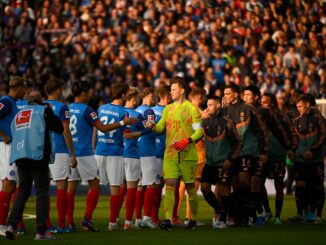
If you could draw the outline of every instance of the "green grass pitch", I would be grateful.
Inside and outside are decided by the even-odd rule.
[[[6,240],[4,237],[0,237],[0,245],[11,244],[22,244],[24,245],[42,243],[52,244],[101,245],[156,245],[160,244],[171,245],[181,245],[185,244],[190,245],[194,244],[199,245],[207,244],[207,245],[258,244],[267,245],[265,244],[281,245],[279,244],[295,245],[326,244],[326,220],[324,219],[322,224],[290,224],[286,221],[288,217],[294,215],[296,210],[293,196],[286,196],[282,214],[283,225],[277,226],[270,224],[260,227],[230,228],[220,231],[211,229],[211,223],[212,211],[208,206],[204,200],[200,197],[199,221],[206,224],[199,227],[194,231],[187,231],[182,228],[176,228],[171,231],[153,230],[145,229],[137,231],[126,231],[108,232],[107,229],[109,213],[109,197],[101,196],[96,210],[93,217],[94,223],[101,231],[97,233],[84,232],[78,224],[78,232],[70,234],[56,235],[55,241],[34,241],[34,229],[35,219],[29,219],[25,220],[27,228],[28,234],[20,237],[15,241]],[[82,219],[85,205],[85,197],[77,197],[75,205],[75,223],[79,222]],[[35,214],[35,198],[30,198],[26,206],[25,214]],[[51,220],[54,225],[56,224],[56,217],[55,198],[51,197]],[[274,207],[274,198],[270,197],[271,207]],[[184,218],[184,205],[180,216]],[[124,217],[124,208],[121,212],[120,217]],[[162,207],[160,217],[163,217]],[[120,222],[123,223],[123,218]]]

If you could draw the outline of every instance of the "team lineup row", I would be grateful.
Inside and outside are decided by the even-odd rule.
[[[216,229],[226,229],[228,216],[229,223],[241,226],[263,223],[270,218],[267,194],[264,185],[266,177],[274,178],[276,191],[276,212],[273,220],[274,224],[281,224],[280,218],[283,202],[283,183],[286,159],[293,161],[296,180],[296,193],[297,215],[290,220],[298,223],[304,220],[320,222],[325,196],[323,185],[323,147],[326,135],[324,119],[314,107],[312,96],[297,93],[294,107],[286,113],[278,108],[275,96],[271,94],[260,95],[258,87],[248,86],[242,92],[236,84],[230,84],[225,87],[223,99],[215,96],[207,97],[207,109],[199,110],[205,100],[205,91],[199,88],[193,89],[189,96],[190,101],[186,99],[186,84],[182,77],[173,77],[170,82],[171,87],[161,87],[156,91],[152,88],[147,88],[141,93],[135,88],[120,84],[113,84],[111,89],[113,102],[100,106],[97,112],[87,105],[91,87],[87,82],[76,82],[71,89],[76,101],[68,106],[61,102],[62,81],[56,79],[48,81],[46,88],[48,99],[42,102],[40,98],[31,98],[30,103],[45,104],[63,124],[62,132],[47,122],[48,113],[45,113],[45,133],[53,130],[53,152],[46,139],[40,146],[33,141],[32,132],[34,106],[17,101],[21,110],[17,109],[16,100],[23,98],[29,88],[24,79],[16,77],[11,80],[9,94],[0,99],[1,142],[0,149],[7,159],[1,159],[1,177],[3,185],[0,195],[0,222],[2,233],[13,239],[17,230],[24,233],[21,204],[23,195],[25,203],[29,195],[31,183],[26,183],[23,173],[26,166],[35,169],[50,163],[53,155],[54,163],[49,165],[52,178],[57,184],[57,195],[58,225],[53,231],[60,233],[75,231],[73,215],[74,197],[78,181],[83,180],[89,183],[85,214],[80,226],[89,231],[98,231],[92,221],[92,214],[97,205],[100,184],[110,184],[110,214],[109,231],[119,230],[118,218],[123,200],[120,187],[126,186],[126,209],[124,229],[128,230],[143,227],[170,229],[179,222],[175,206],[180,178],[187,193],[188,206],[186,229],[195,229],[197,225],[198,199],[197,192],[199,185],[205,199],[215,212],[212,225]],[[37,205],[37,239],[53,239],[49,232],[48,209],[40,206],[47,204],[49,178],[43,178],[44,189],[38,191],[38,196],[43,196],[42,204]],[[17,176],[20,182],[15,203],[7,223],[10,200],[14,192]],[[164,184],[165,188],[164,204],[165,218],[161,223],[158,216]],[[26,144],[15,135],[26,130],[30,144]],[[136,224],[132,224],[134,210],[136,214]],[[158,104],[154,104],[156,94],[160,100]],[[216,185],[215,193],[211,191],[211,185]],[[22,148],[25,155],[18,155]],[[36,151],[42,157],[36,158]],[[10,153],[11,141],[13,146]]]

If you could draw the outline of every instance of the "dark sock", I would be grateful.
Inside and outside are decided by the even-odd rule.
[[[257,199],[260,203],[260,193],[258,192],[251,192],[251,197],[249,203],[249,215],[255,219],[256,219],[257,215],[256,216],[256,211],[258,211],[257,208],[258,204],[257,206]],[[263,212],[257,212],[260,214]]]
[[[220,220],[225,223],[226,221],[227,214],[228,212],[228,208],[230,204],[230,196],[222,196],[221,199],[221,209],[220,214],[221,212]]]
[[[265,186],[264,189],[261,194],[261,201],[264,208],[265,212],[269,212],[267,213],[271,212],[271,211],[268,198],[267,192]]]
[[[203,193],[203,195],[206,201],[214,210],[216,214],[219,214],[220,212],[220,207],[216,198],[215,194],[211,191],[207,192],[209,193]]]
[[[306,207],[305,202],[305,198],[304,196],[305,188],[301,187],[296,187],[295,192],[295,197],[297,209],[297,214],[302,215],[303,215],[303,212],[305,205]]]
[[[283,199],[278,200],[277,198],[275,201],[275,208],[276,210],[275,217],[281,218],[280,217],[283,204]]]
[[[322,213],[325,201],[325,194],[324,187],[322,186],[320,186],[315,189],[317,189],[316,192],[316,204],[317,212],[316,216],[321,217],[322,215]]]
[[[236,218],[235,217],[235,202],[234,193],[230,193],[229,198],[229,204],[228,213],[228,217]]]

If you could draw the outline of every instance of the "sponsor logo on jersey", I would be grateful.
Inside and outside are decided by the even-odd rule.
[[[19,112],[16,116],[16,128],[18,129],[29,128],[30,126],[31,120],[32,110],[26,110]]]

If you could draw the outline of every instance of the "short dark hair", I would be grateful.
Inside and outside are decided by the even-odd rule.
[[[145,89],[144,87],[142,94],[142,98],[144,98],[148,95],[150,94],[154,94],[154,92],[155,92],[153,87],[146,87]]]
[[[164,85],[166,86],[163,86],[157,89],[156,92],[159,98],[162,98],[169,95],[170,91],[170,87],[168,85]]]
[[[52,94],[63,87],[65,83],[62,79],[52,79],[48,81],[45,86],[45,91],[47,95],[51,95]]]
[[[209,97],[208,95],[207,101],[210,100],[214,100],[221,104],[222,104],[222,98],[219,96],[214,95],[210,95]]]
[[[204,96],[206,96],[206,90],[204,88],[198,87],[196,87],[192,89],[189,95],[191,97],[199,95]]]
[[[26,79],[22,77],[18,76],[14,76],[9,82],[9,88],[12,89],[22,87],[31,87],[31,82]]]
[[[79,96],[84,92],[88,92],[91,88],[90,84],[86,81],[76,81],[72,86],[71,90],[73,95],[73,96],[77,97],[75,96]]]
[[[179,87],[184,89],[185,91],[185,95],[188,89],[188,87],[184,78],[179,76],[175,76],[173,77],[172,77],[170,81],[170,85],[172,86],[172,84],[178,84]]]
[[[306,94],[303,94],[299,96],[296,100],[296,104],[300,102],[309,103],[311,106],[311,98],[310,96]]]
[[[231,84],[226,85],[224,89],[224,90],[229,88],[230,89],[231,89],[233,93],[238,93],[239,95],[240,91],[240,88],[237,84],[233,83],[229,83]]]
[[[269,93],[264,93],[263,96],[265,96],[269,98],[271,102],[271,109],[274,110],[278,108],[278,105],[277,100],[275,94]]]
[[[261,96],[261,93],[258,87],[253,85],[248,85],[250,86],[245,87],[244,91],[248,90],[250,91],[255,95],[259,97]]]
[[[126,95],[126,101],[130,101],[132,99],[136,97],[140,97],[140,93],[138,88],[134,87],[130,87],[129,86],[128,91]]]
[[[311,101],[310,100],[310,105],[314,107],[317,105],[315,96],[309,93],[306,93],[307,96],[309,96]]]
[[[111,90],[112,98],[113,100],[117,99],[121,99],[123,96],[127,94],[128,90],[128,85],[127,85],[123,83],[115,83],[111,86]]]

